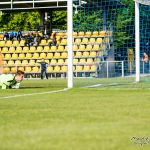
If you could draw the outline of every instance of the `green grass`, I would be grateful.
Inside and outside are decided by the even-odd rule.
[[[75,88],[64,92],[20,97],[8,99],[0,99],[0,150],[137,150],[139,149],[150,150],[150,144],[146,144],[142,146],[138,144],[134,144],[135,140],[131,140],[132,137],[149,137],[150,133],[150,126],[149,128],[150,120],[149,118],[150,114],[150,92],[148,83],[142,82],[136,85],[137,89],[132,89],[132,85],[124,86],[116,88],[112,86],[97,88]],[[21,90],[0,90],[0,94],[1,98],[7,96],[22,94],[37,93],[62,89],[66,87],[66,80],[56,79],[58,80],[30,81],[23,81]],[[78,84],[79,85],[80,80],[77,80]]]

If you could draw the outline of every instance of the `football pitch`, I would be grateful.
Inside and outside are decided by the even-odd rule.
[[[27,80],[22,82],[21,89],[15,90],[0,90],[0,150],[135,150],[139,149],[150,150],[150,83],[144,81],[137,84],[128,84],[113,86],[108,81],[108,86],[103,86],[92,88],[80,88],[79,85],[85,80],[79,79],[76,82],[76,87],[72,89],[66,89],[66,85],[67,83],[65,79],[54,79],[50,80]],[[99,84],[97,79],[95,83]]]

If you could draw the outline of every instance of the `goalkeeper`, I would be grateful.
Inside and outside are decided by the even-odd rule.
[[[19,70],[18,70],[15,75],[11,74],[4,74],[0,75],[0,85],[1,89],[19,89],[20,85],[20,82],[23,80],[24,76],[24,72]]]

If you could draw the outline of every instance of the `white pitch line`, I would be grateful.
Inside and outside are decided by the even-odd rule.
[[[89,88],[92,87],[90,88],[94,87],[98,87],[103,85],[101,84],[95,84],[97,85],[85,86],[81,88]]]
[[[64,88],[66,89],[52,91],[45,92],[37,93],[26,94],[16,95],[12,96],[2,97],[0,99],[7,99],[19,97],[31,96],[38,95],[48,94],[53,93],[64,92],[70,89],[71,88]]]

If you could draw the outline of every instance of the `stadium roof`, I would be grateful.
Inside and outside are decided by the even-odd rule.
[[[0,10],[10,11],[11,10],[22,10],[39,9],[66,9],[67,5],[67,0],[0,0]],[[104,4],[105,5],[108,3],[114,5],[118,5],[120,1],[121,0],[100,0],[102,5]],[[79,4],[92,3],[98,0],[73,0],[74,2]],[[104,1],[105,3],[102,2]]]

